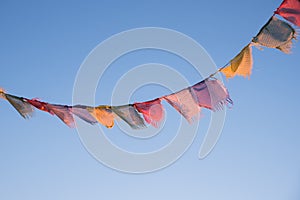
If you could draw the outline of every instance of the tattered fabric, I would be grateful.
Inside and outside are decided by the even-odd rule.
[[[202,107],[210,109],[214,111],[217,110],[222,109],[223,105],[225,105],[228,103],[232,104],[232,100],[231,100],[228,92],[224,85],[221,82],[216,79],[207,79],[205,80],[200,82],[196,84],[191,87],[191,92],[195,100],[200,107]]]
[[[110,106],[102,105],[103,106],[94,107],[96,108],[90,107],[86,107],[86,109],[90,112],[92,116],[96,118],[99,123],[107,127],[108,128],[112,128],[114,125],[114,117]]]
[[[193,122],[194,120],[198,118],[198,115],[200,111],[200,108],[193,97],[190,91],[190,88],[186,88],[178,92],[162,97],[164,99],[171,105],[181,114],[186,118],[189,123]]]
[[[97,123],[96,117],[95,119],[87,109],[87,106],[81,105],[74,105],[76,106],[72,106],[71,111],[72,113],[81,119],[91,124],[93,124]]]
[[[243,49],[238,55],[231,60],[229,65],[224,68],[220,70],[226,77],[227,78],[231,78],[237,75],[239,75],[245,77],[245,78],[250,76],[251,74],[253,64],[252,51],[251,45],[250,44],[243,48]]]
[[[157,98],[157,99],[145,102],[138,103],[134,103],[134,107],[136,108],[138,112],[142,113],[145,120],[148,124],[150,124],[155,127],[158,127],[164,117],[164,109],[159,98]]]
[[[2,93],[2,94],[7,101],[14,107],[23,118],[27,118],[31,117],[34,111],[34,109],[29,103],[28,104],[24,98],[15,96],[13,95]]]
[[[145,128],[146,126],[144,122],[144,121],[136,110],[133,106],[134,105],[125,105],[121,106],[112,106],[112,111],[123,120],[132,128],[134,129],[138,129]]]
[[[275,12],[275,14],[278,14],[287,20],[294,24],[298,26],[300,26],[300,1],[298,0],[284,0],[280,6],[279,6]]]
[[[252,41],[257,44],[271,48],[276,48],[280,50],[285,53],[290,53],[290,52],[292,45],[292,39],[296,39],[296,33],[293,27],[287,23],[273,16],[263,27],[260,31],[256,37],[254,37]]]

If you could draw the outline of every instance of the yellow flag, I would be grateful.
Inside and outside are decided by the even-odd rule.
[[[242,51],[235,57],[231,60],[229,65],[222,69],[221,68],[221,72],[227,77],[225,78],[231,78],[237,75],[239,75],[245,77],[249,77],[251,74],[253,62],[252,55],[252,51],[251,44],[249,44],[245,47],[244,47]]]
[[[110,106],[97,106],[99,107],[92,108],[88,107],[87,110],[96,118],[99,123],[107,127],[108,128],[112,128],[114,125],[114,117]]]
[[[0,98],[6,99],[5,94],[3,93],[5,93],[4,89],[0,88]]]

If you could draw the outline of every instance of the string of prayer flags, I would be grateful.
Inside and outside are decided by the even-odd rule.
[[[161,99],[158,98],[150,101],[138,103],[134,103],[134,107],[140,114],[141,112],[146,122],[157,128],[160,124],[164,117],[164,109],[161,103]]]
[[[245,47],[244,47],[242,51],[235,57],[231,60],[228,66],[226,66],[220,70],[226,77],[228,80],[228,78],[232,78],[237,75],[239,75],[245,77],[250,77],[252,69],[253,63],[252,53],[252,49],[251,44],[249,44]]]
[[[279,15],[281,16],[290,22],[297,26],[300,26],[300,1],[298,0],[284,0],[280,6],[277,9],[274,13]]]
[[[292,45],[292,40],[296,38],[296,32],[294,28],[289,24],[288,23],[278,19],[277,17],[273,16],[272,16],[268,22],[263,27],[259,32],[257,36],[253,38],[252,42],[259,45],[265,46],[271,48],[276,48],[280,50],[285,53],[290,53],[290,52]]]
[[[164,117],[164,108],[160,101],[165,100],[191,123],[197,118],[202,108],[209,109],[215,111],[222,109],[224,105],[233,104],[228,92],[224,85],[218,80],[212,77],[217,73],[221,72],[228,78],[232,78],[238,75],[245,77],[250,77],[253,63],[252,52],[252,44],[256,45],[279,49],[281,51],[285,53],[289,53],[292,46],[292,40],[296,38],[296,30],[289,24],[290,22],[297,26],[300,26],[300,0],[283,0],[282,4],[278,7],[274,14],[269,20],[260,30],[258,34],[253,38],[251,43],[246,46],[225,66],[219,69],[208,78],[194,85],[174,93],[149,101],[136,103],[127,105],[115,106],[102,105],[95,107],[80,105],[71,106],[65,105],[52,104],[34,99],[29,99],[8,94],[0,87],[0,97],[8,101],[18,112],[24,118],[29,118],[33,113],[35,108],[49,113],[56,116],[71,128],[74,124],[74,115],[90,124],[99,123],[111,129],[114,125],[114,120],[119,118],[126,122],[131,128],[135,129],[146,128],[146,123],[158,128]],[[275,14],[279,15],[287,20],[287,22],[277,18]]]

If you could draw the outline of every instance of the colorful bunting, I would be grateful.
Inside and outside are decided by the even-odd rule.
[[[144,118],[147,123],[153,125],[151,126],[157,127],[159,126],[161,122],[164,117],[164,110],[162,104],[161,106],[161,101],[158,97],[157,99],[145,102],[138,103],[134,103],[134,107],[136,108],[139,113],[142,113]]]
[[[0,97],[8,101],[19,113],[22,117],[27,118],[31,116],[34,111],[34,107],[40,110],[47,112],[60,118],[64,123],[70,127],[74,127],[74,115],[91,124],[99,123],[109,128],[114,127],[114,118],[120,118],[126,122],[132,129],[138,129],[146,127],[145,122],[155,127],[159,126],[164,116],[164,109],[160,100],[166,100],[172,106],[190,122],[197,118],[202,107],[215,111],[222,109],[224,105],[233,104],[228,92],[224,85],[218,80],[212,77],[217,73],[222,72],[228,79],[239,75],[245,77],[250,77],[253,63],[252,54],[252,44],[264,46],[271,48],[276,48],[285,53],[289,53],[292,45],[292,40],[296,38],[296,32],[292,26],[286,22],[281,20],[273,15],[268,22],[262,27],[256,37],[252,38],[252,43],[249,44],[224,67],[221,68],[210,76],[202,81],[192,86],[172,94],[168,95],[149,101],[136,103],[127,105],[115,106],[102,105],[97,107],[91,107],[83,105],[77,105],[73,106],[52,104],[40,101],[37,99],[29,99],[8,94],[0,87]],[[295,25],[300,26],[300,0],[284,0],[275,13],[281,16]]]
[[[220,71],[227,77],[225,78],[232,78],[237,75],[239,75],[245,77],[245,78],[250,76],[251,74],[253,62],[252,53],[252,49],[250,44],[249,44],[245,47],[244,47],[242,51],[235,57],[231,60],[229,65],[224,68],[223,67]]]
[[[265,46],[271,48],[276,48],[280,50],[285,53],[290,53],[290,52],[292,45],[292,40],[296,38],[296,32],[292,26],[285,22],[281,20],[280,20],[274,16],[272,16],[270,20],[267,23],[260,31],[257,36],[253,38],[252,42],[259,45]]]
[[[284,0],[277,10],[273,13],[280,15],[281,16],[292,23],[297,26],[300,26],[300,1],[298,0]]]

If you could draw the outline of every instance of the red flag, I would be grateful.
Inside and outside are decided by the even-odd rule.
[[[279,6],[275,12],[275,14],[277,14],[281,16],[292,23],[298,26],[300,26],[300,0],[284,0],[280,6]]]
[[[53,115],[56,114],[52,111],[51,110],[50,108],[49,110],[48,103],[42,102],[36,99],[25,99],[28,103],[40,110],[47,112]]]
[[[147,123],[157,128],[162,120],[164,116],[164,111],[163,107],[161,103],[161,100],[157,98],[157,99],[152,100],[150,101],[138,103],[134,103],[134,107],[138,110],[138,112],[142,113],[144,118]]]
[[[44,102],[42,102],[36,99],[25,99],[28,103],[40,110],[47,112],[53,115],[55,115],[59,118],[67,125],[70,127],[73,127],[74,125],[74,120],[71,111],[70,106],[61,105],[57,105],[51,104]]]

